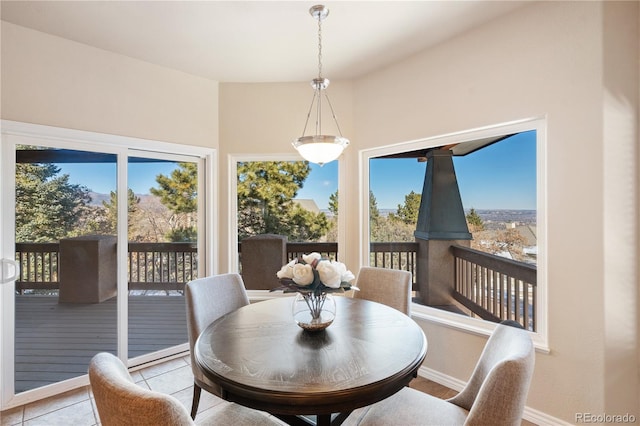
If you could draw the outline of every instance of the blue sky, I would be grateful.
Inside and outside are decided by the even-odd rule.
[[[532,210],[536,209],[536,148],[535,131],[522,133],[462,157],[454,157],[454,164],[464,208],[480,209],[517,209]],[[375,159],[370,161],[370,186],[380,209],[396,209],[399,204],[403,204],[405,196],[411,192],[421,193],[427,163],[419,162],[415,159]],[[314,198],[320,208],[327,208],[329,196],[337,189],[337,163],[333,162],[320,167],[314,164],[311,174],[297,198]]]
[[[338,162],[334,161],[321,166],[311,163],[312,171],[299,192],[296,198],[303,199],[313,199],[320,209],[327,209],[330,195],[336,192],[338,185]]]
[[[479,209],[536,209],[536,154],[535,131],[522,133],[463,157],[454,157],[454,164],[464,207]],[[412,191],[421,194],[426,165],[414,159],[378,159],[370,162],[370,185],[380,209],[394,209],[404,202],[404,197]],[[329,197],[338,188],[338,162],[331,162],[321,167],[312,163],[312,171],[296,198],[313,199],[322,210],[328,208]],[[60,164],[63,173],[70,174],[72,182],[83,184],[95,192],[107,193],[116,187],[116,164]],[[159,173],[167,175],[176,167],[175,163],[132,163],[129,168],[130,187],[138,194],[149,194],[149,188],[157,186],[155,179]]]
[[[82,184],[87,187],[92,191],[98,193],[108,193],[116,188],[116,163],[102,163],[86,164],[66,163],[57,165],[61,168],[61,173],[70,174],[70,182]],[[136,194],[146,194],[150,193],[149,188],[158,186],[155,179],[158,174],[169,175],[173,169],[177,168],[176,163],[131,163],[128,170],[130,186]]]
[[[464,207],[479,209],[513,209],[536,210],[536,143],[535,130],[518,134],[505,140],[484,148],[466,156],[454,158],[454,165]]]

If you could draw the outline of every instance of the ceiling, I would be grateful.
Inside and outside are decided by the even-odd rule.
[[[318,54],[317,23],[307,11],[317,2],[295,1],[9,1],[1,0],[1,19],[5,21],[141,60],[221,82],[286,82],[310,80],[318,74]],[[524,1],[328,1],[323,3],[330,9],[330,14],[322,24],[323,76],[333,79],[348,79],[358,77],[418,52],[524,5]]]

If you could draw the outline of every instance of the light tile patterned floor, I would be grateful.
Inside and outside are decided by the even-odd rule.
[[[48,426],[60,425],[65,426],[90,426],[99,424],[99,419],[89,386],[85,387],[23,406],[1,412],[1,425]],[[191,406],[193,382],[189,356],[184,356],[131,373],[135,382],[150,389],[172,395],[182,402],[189,411]],[[214,409],[219,405],[227,402],[203,391],[199,408],[199,413]]]
[[[0,425],[5,426],[13,425],[34,426],[88,426],[99,425],[99,419],[89,386],[23,406],[4,411],[0,415]],[[147,387],[153,390],[173,395],[190,411],[192,396],[193,380],[189,357],[185,356],[146,368],[132,373],[133,380],[140,385]],[[418,377],[411,382],[411,387],[441,398],[449,398],[457,393],[453,390],[426,379]],[[227,402],[206,392],[202,392],[201,400],[198,413],[218,409]],[[523,426],[534,424],[523,420]]]

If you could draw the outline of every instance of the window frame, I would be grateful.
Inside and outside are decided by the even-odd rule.
[[[370,254],[369,199],[370,184],[369,179],[369,160],[376,157],[421,149],[447,145],[454,143],[462,143],[480,139],[534,130],[536,134],[536,197],[538,249],[537,262],[537,293],[536,306],[537,332],[530,332],[537,351],[548,352],[548,309],[547,284],[548,280],[547,235],[547,131],[547,118],[542,116],[502,123],[404,142],[360,150],[359,155],[360,193],[360,264],[369,265]],[[476,318],[472,318],[412,302],[411,312],[414,318],[460,330],[468,333],[489,336],[496,327],[495,323]]]

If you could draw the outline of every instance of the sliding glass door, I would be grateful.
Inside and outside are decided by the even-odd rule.
[[[90,359],[98,352],[111,352],[133,366],[188,350],[185,306],[183,291],[185,283],[211,270],[211,250],[205,250],[212,222],[204,201],[213,156],[210,150],[156,143],[147,147],[148,141],[9,122],[3,122],[2,147],[2,234],[3,282],[0,286],[2,317],[1,341],[2,367],[2,409],[84,385]],[[13,279],[6,271],[15,262],[21,273]]]
[[[147,355],[186,343],[187,331],[185,305],[183,294],[184,284],[198,276],[198,205],[198,186],[199,162],[191,158],[164,155],[148,156],[129,156],[128,161],[128,193],[127,198],[128,220],[128,344],[129,358],[141,357],[138,363],[148,359]]]
[[[16,144],[15,149],[15,243],[16,260],[22,273],[15,283],[15,358],[14,369],[16,394],[87,374],[88,362],[95,353],[103,351],[116,353],[117,347],[117,270],[116,235],[117,215],[111,215],[102,198],[104,192],[117,195],[116,162],[117,156],[112,153],[71,149],[55,146]]]

